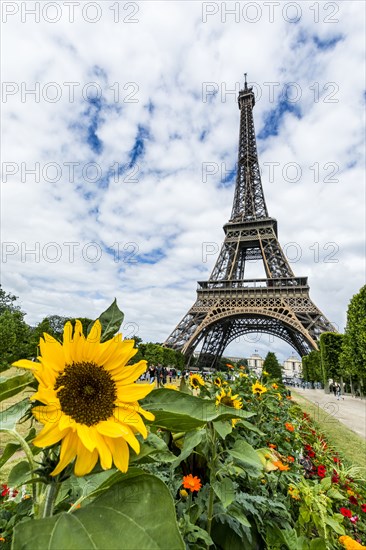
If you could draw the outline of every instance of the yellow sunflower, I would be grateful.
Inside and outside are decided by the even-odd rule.
[[[222,388],[221,392],[216,397],[216,404],[217,406],[221,404],[237,409],[242,409],[243,405],[241,398],[239,398],[238,394],[236,395],[232,395],[232,391],[231,388]]]
[[[192,388],[197,389],[201,386],[205,386],[205,383],[201,375],[197,374],[191,374],[189,378],[189,384],[190,384]]]
[[[231,388],[222,388],[220,393],[216,397],[216,406],[222,404],[235,409],[242,409],[243,405],[241,398],[237,395],[232,395],[232,391]],[[232,419],[232,425],[234,428],[235,424],[241,419]]]
[[[218,387],[221,387],[222,386],[222,382],[221,378],[217,376],[213,380],[214,385]]]
[[[173,384],[169,383],[165,384],[164,387],[165,389],[169,389],[179,391],[177,386]]]
[[[76,458],[74,470],[76,476],[84,476],[92,470],[99,458],[103,469],[110,469],[113,461],[116,467],[123,472],[127,472],[129,460],[129,445],[138,455],[141,445],[134,434],[139,433],[146,439],[147,429],[140,415],[150,420],[154,420],[154,415],[140,407],[138,401],[152,391],[154,384],[138,384],[134,383],[146,369],[146,361],[141,361],[131,366],[125,366],[138,351],[134,347],[134,340],[122,340],[121,334],[101,344],[101,325],[98,319],[86,339],[83,334],[81,321],[76,320],[74,332],[70,322],[65,324],[62,345],[46,333],[40,340],[40,355],[37,362],[22,360],[15,362],[14,366],[31,369],[39,384],[38,391],[30,398],[45,404],[32,408],[33,416],[45,426],[32,442],[39,447],[46,447],[61,442],[59,462],[51,475],[57,475]]]
[[[267,392],[267,388],[261,384],[257,381],[256,382],[256,383],[252,385],[252,393],[257,395],[258,396],[262,395],[263,393]]]

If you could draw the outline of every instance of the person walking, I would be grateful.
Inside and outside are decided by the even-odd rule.
[[[341,398],[341,387],[339,383],[338,383],[336,387],[336,392],[337,400],[340,400]]]
[[[337,391],[337,384],[335,383],[333,383],[333,392],[335,397],[336,397]]]

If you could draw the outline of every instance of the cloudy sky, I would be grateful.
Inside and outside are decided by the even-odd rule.
[[[80,2],[2,2],[2,239],[1,282],[5,290],[18,295],[28,323],[35,324],[49,314],[96,317],[116,298],[125,315],[123,330],[127,337],[136,334],[146,341],[164,341],[196,299],[196,281],[208,279],[224,235],[221,227],[229,219],[234,192],[239,120],[236,96],[246,71],[257,95],[254,114],[263,185],[269,214],[279,221],[279,238],[296,276],[308,276],[313,301],[342,332],[345,326],[348,301],[364,282],[364,231],[365,223],[363,113],[365,99],[364,60],[365,11],[362,2],[202,2],[196,1]],[[254,334],[230,345],[226,354],[248,356],[256,349],[263,355],[271,348],[284,360],[292,351],[289,345],[262,335],[258,341]]]

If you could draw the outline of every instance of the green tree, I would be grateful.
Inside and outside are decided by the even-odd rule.
[[[343,339],[343,335],[331,332],[326,332],[321,334],[320,339],[320,347],[321,359],[324,381],[324,385],[326,385],[329,379],[338,380],[342,376],[340,361],[340,356],[342,349]]]
[[[353,394],[354,383],[361,386],[361,392],[365,393],[366,361],[366,285],[361,288],[359,292],[353,296],[349,304],[347,314],[347,322],[343,342],[342,351],[340,355],[340,364],[342,368],[342,373],[350,379],[351,390]]]
[[[18,298],[14,295],[11,294],[4,291],[1,285],[0,286],[0,315],[1,315],[6,311],[14,312],[15,311],[20,311],[20,306],[15,303],[16,302]]]
[[[347,314],[347,322],[340,361],[343,368],[350,374],[358,374],[360,378],[364,378],[366,374],[366,285],[361,288],[359,292],[353,296],[349,304]]]
[[[276,355],[272,352],[268,352],[263,364],[263,371],[268,372],[271,378],[277,379],[282,382],[282,373],[281,366],[278,361]]]
[[[302,356],[302,375],[305,381],[310,382],[323,382],[324,380],[323,376],[321,358],[321,354],[319,351],[313,350],[306,356]]]
[[[16,303],[17,297],[5,292],[0,286],[0,359],[1,371],[10,367],[12,362],[22,358],[29,357],[31,353],[30,345],[31,329],[24,320],[25,313],[21,311],[20,307]]]

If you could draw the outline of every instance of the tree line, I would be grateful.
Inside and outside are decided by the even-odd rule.
[[[366,284],[352,298],[349,304],[347,314],[347,322],[344,334],[328,332],[321,334],[319,351],[313,351],[302,358],[302,367],[303,377],[306,381],[321,382],[326,386],[329,379],[346,384],[346,390],[355,393],[364,394],[366,390],[365,386],[366,372]]]
[[[34,327],[27,324],[25,320],[25,314],[17,303],[17,297],[4,291],[0,284],[0,371],[7,369],[17,359],[37,357],[39,340],[45,332],[57,340],[62,342],[63,328],[67,321],[75,322],[74,318],[52,315],[46,317]],[[143,343],[141,337],[135,336],[134,338],[138,351],[131,361],[133,363],[143,359],[147,360],[149,365],[159,365],[169,368],[175,368],[182,371],[185,366],[185,357],[181,352],[165,347],[158,343]],[[88,318],[79,318],[82,324],[84,334],[87,335],[88,326],[94,321]]]

